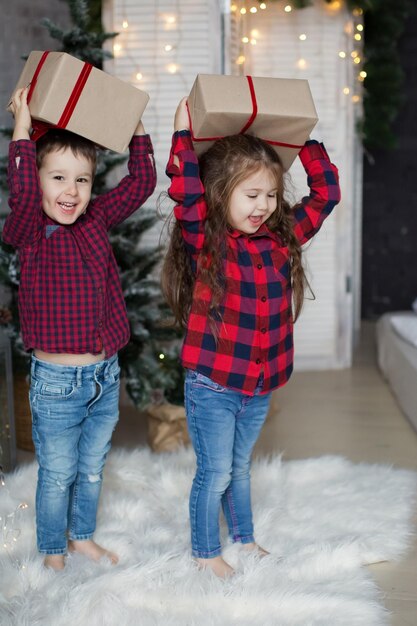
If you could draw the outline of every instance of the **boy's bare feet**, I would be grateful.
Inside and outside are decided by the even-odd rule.
[[[44,562],[44,566],[47,568],[52,569],[56,571],[63,570],[65,566],[65,555],[59,554],[49,554],[45,556]]]
[[[243,544],[243,547],[245,551],[250,552],[256,552],[261,557],[263,557],[269,555],[270,553],[261,547],[257,544],[257,543],[253,542],[251,543]]]
[[[68,543],[68,550],[71,552],[76,552],[84,555],[92,559],[92,560],[99,561],[101,558],[106,557],[110,559],[113,565],[117,564],[119,558],[116,554],[105,549],[100,546],[92,540],[70,540]]]
[[[211,569],[215,575],[221,578],[227,578],[231,576],[235,573],[233,569],[221,556],[210,558],[197,558],[195,559],[200,569]]]

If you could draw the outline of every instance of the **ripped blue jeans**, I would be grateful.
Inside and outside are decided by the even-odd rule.
[[[119,408],[120,371],[117,354],[107,360],[84,366],[55,365],[32,357],[31,367],[30,403],[32,414],[32,432],[39,469],[36,496],[36,517],[38,550],[45,554],[66,554],[68,539],[81,540],[91,539],[95,530],[97,509],[102,483],[102,474],[106,457],[111,445],[112,434],[118,420]]]

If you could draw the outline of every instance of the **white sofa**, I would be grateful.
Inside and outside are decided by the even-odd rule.
[[[386,313],[378,320],[376,326],[377,351],[379,368],[388,382],[402,410],[417,430],[417,313],[410,311]]]

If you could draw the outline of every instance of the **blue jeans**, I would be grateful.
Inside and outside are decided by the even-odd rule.
[[[39,466],[36,499],[37,540],[39,552],[47,554],[65,554],[67,550],[67,539],[80,540],[90,539],[95,531],[97,509],[102,481],[102,474],[113,431],[118,420],[119,404],[120,371],[117,354],[99,363],[83,366],[54,365],[32,356],[31,367],[30,402],[32,414],[32,434]]]
[[[262,382],[258,386],[253,397],[221,386],[197,371],[187,370],[185,382],[185,400],[188,429],[197,459],[197,467],[190,495],[190,516],[192,551],[194,557],[211,558],[221,554],[219,523],[220,507],[222,506],[232,541],[244,543],[254,542],[250,489],[250,465],[253,448],[257,440],[268,411],[271,393],[260,395]]]

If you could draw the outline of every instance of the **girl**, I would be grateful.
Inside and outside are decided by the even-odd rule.
[[[315,234],[340,198],[337,168],[332,165],[322,144],[308,140],[299,155],[307,173],[311,193],[292,209],[284,199],[283,169],[277,153],[263,140],[251,136],[237,135],[217,140],[198,160],[193,148],[186,103],[183,98],[176,111],[171,152],[166,173],[172,178],[168,194],[177,203],[174,209],[176,219],[164,264],[162,279],[164,292],[177,320],[186,330],[181,361],[186,369],[185,399],[188,428],[197,459],[197,467],[190,496],[190,513],[192,553],[201,567],[210,567],[220,578],[232,574],[234,569],[220,556],[219,515],[221,504],[227,522],[231,539],[262,555],[268,553],[255,543],[250,498],[250,462],[252,451],[268,411],[271,392],[288,381],[293,368],[293,324],[301,310],[306,280],[301,262],[301,246]]]

